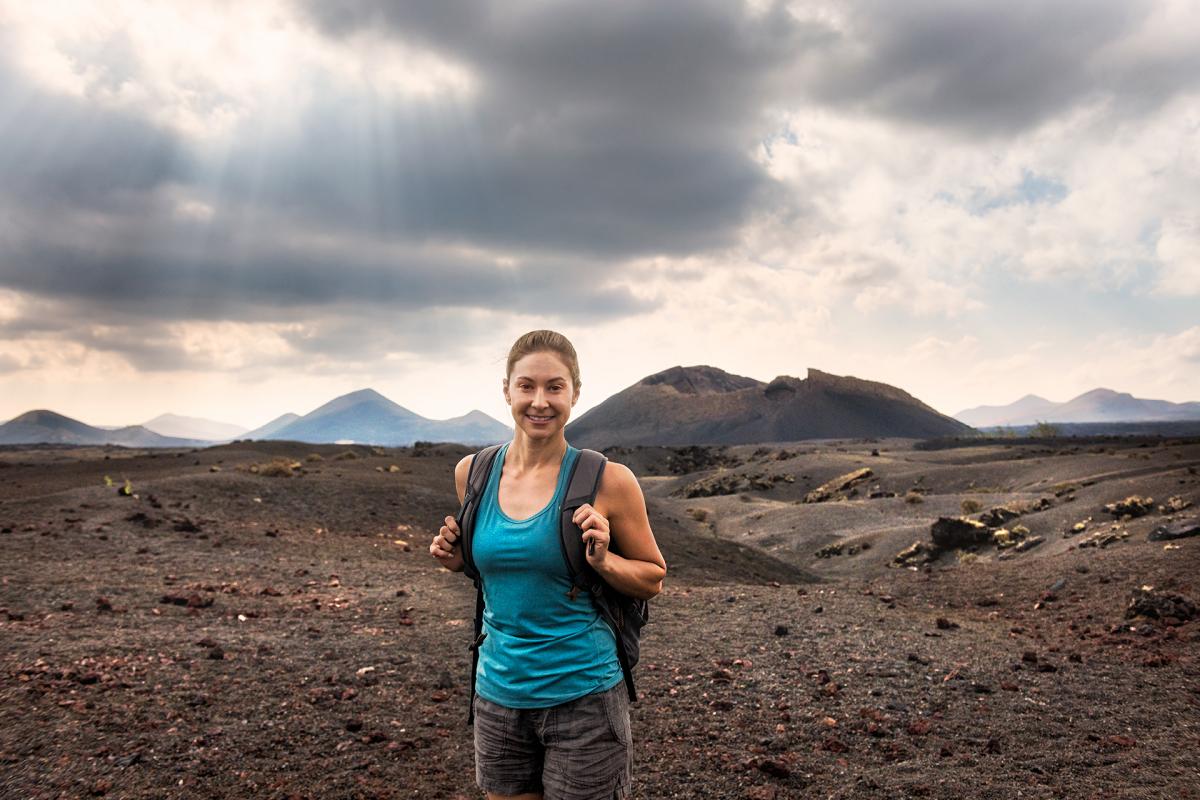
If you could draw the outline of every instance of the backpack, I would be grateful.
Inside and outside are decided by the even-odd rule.
[[[588,592],[594,607],[615,633],[617,644],[617,656],[621,666],[630,701],[637,702],[632,672],[639,659],[639,639],[642,626],[649,620],[648,601],[628,596],[613,588],[587,563],[581,529],[571,519],[581,505],[593,503],[607,458],[596,450],[582,449],[572,466],[559,512],[562,555],[572,582],[570,595],[573,600],[581,590]],[[474,715],[475,677],[478,665],[479,647],[486,635],[483,629],[483,613],[485,606],[482,577],[475,566],[471,546],[475,521],[495,458],[502,445],[492,445],[478,452],[472,461],[461,508],[456,520],[459,528],[464,567],[463,571],[474,583],[477,591],[474,638],[469,648],[472,653],[470,706],[467,724],[472,726]]]

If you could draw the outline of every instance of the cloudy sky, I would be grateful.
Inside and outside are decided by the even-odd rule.
[[[677,364],[709,364],[763,380],[812,368],[893,383],[947,413],[1036,393],[1060,402],[1097,385],[1173,401],[1200,400],[1200,40],[1193,2],[1122,0],[738,2],[715,0],[504,2],[346,0],[32,3],[0,0],[0,419],[45,407],[97,424],[138,423],[168,410],[256,427],[284,411],[304,413],[336,395],[370,385],[417,413],[442,419],[478,408],[510,422],[499,389],[507,348],[519,333],[547,326],[569,335],[581,355],[584,388],[576,414],[646,375]]]

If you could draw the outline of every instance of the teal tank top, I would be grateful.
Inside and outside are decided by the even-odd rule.
[[[472,554],[482,578],[485,606],[482,627],[487,634],[480,646],[475,691],[489,701],[512,708],[542,708],[560,704],[615,686],[624,679],[617,655],[615,634],[594,607],[588,594],[580,591],[574,601],[567,595],[572,586],[560,545],[558,508],[566,491],[568,476],[580,450],[569,445],[560,466],[555,494],[546,506],[527,520],[513,520],[499,509],[498,488],[508,444],[498,452],[479,508],[472,540]]]

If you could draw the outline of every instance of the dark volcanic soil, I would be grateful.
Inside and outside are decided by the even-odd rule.
[[[665,591],[651,603],[634,708],[635,795],[640,798],[1200,798],[1200,621],[1124,618],[1131,593],[1143,586],[1200,601],[1200,537],[1153,543],[1145,536],[1165,514],[1115,521],[1102,506],[1134,493],[1200,502],[1200,442],[997,446],[914,452],[909,442],[797,443],[685,454],[657,448],[612,455],[644,476],[652,523],[669,568]],[[473,587],[429,558],[427,545],[442,516],[456,510],[450,470],[465,448],[449,446],[422,451],[260,443],[181,452],[108,449],[0,449],[0,798],[131,797],[475,798],[471,730],[466,724]],[[889,569],[889,559],[969,498],[989,505],[1043,496],[1052,504],[1021,519],[1045,543],[1004,561],[990,547],[944,555],[926,569]],[[753,473],[789,474],[766,489],[687,499],[679,491],[699,479]],[[803,495],[831,477],[864,465],[875,471],[860,494],[841,501],[804,505]],[[1081,547],[1061,531],[1090,516],[1089,529],[1129,533],[1105,547]],[[871,547],[826,559],[814,551],[838,541]],[[248,470],[277,458],[295,459],[274,477]],[[898,496],[866,498],[871,485]],[[134,497],[117,494],[127,477]]]

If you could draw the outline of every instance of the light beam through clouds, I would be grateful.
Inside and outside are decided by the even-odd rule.
[[[531,327],[556,327],[574,340],[583,360],[585,389],[576,414],[652,371],[701,362],[764,380],[812,367],[896,384],[946,413],[1035,393],[1060,401],[1098,385],[1175,401],[1200,399],[1194,314],[1200,291],[1200,34],[1188,2],[724,2],[338,2],[28,4],[0,1],[0,418],[43,406],[99,424],[127,423],[169,411],[257,425],[285,411],[305,412],[338,393],[371,385],[416,412],[445,419],[476,407],[507,420],[496,385],[510,341]]]

